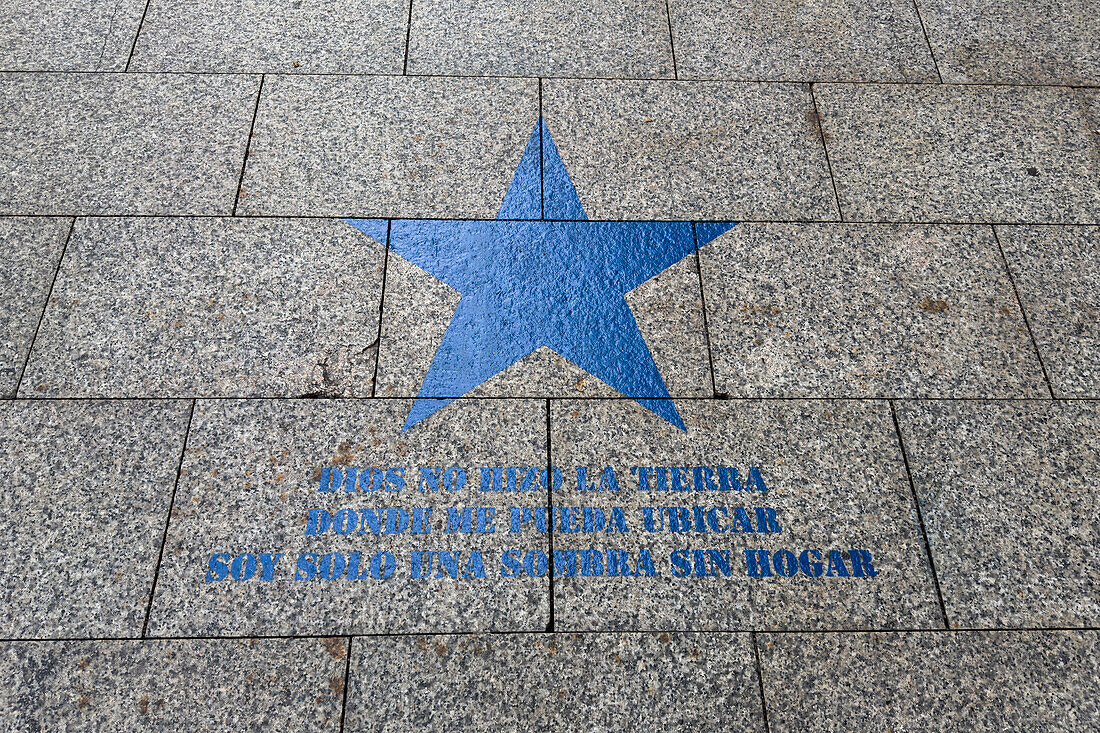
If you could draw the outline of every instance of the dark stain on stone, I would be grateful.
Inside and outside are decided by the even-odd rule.
[[[949,308],[949,304],[945,301],[941,299],[926,298],[920,306],[922,310],[928,313],[941,313],[945,311]]]

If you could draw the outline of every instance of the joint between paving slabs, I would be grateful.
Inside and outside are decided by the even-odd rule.
[[[166,544],[175,497],[181,478],[182,468],[196,404],[196,400],[192,399],[190,405],[187,421],[183,437],[176,475],[165,520],[163,534],[152,583],[149,593],[149,597],[141,634],[142,639],[147,638],[148,627],[160,569]]]
[[[756,674],[758,683],[765,733],[771,733],[770,725],[764,685],[762,673],[762,666],[758,643],[758,633],[755,631],[750,631],[750,643],[753,649],[755,662]]]
[[[375,363],[372,378],[370,398],[374,398],[376,394],[378,371],[381,353],[381,341],[383,322],[384,304],[390,247],[389,243],[392,229],[392,220],[388,220],[384,253],[382,278],[378,317],[378,328],[375,342],[376,346]]]
[[[11,399],[17,399],[27,370],[34,346],[53,292],[75,225],[76,217],[71,217],[70,224],[55,269],[46,297],[43,303],[42,308],[31,342],[28,347],[24,362],[14,389],[11,395]]]
[[[128,57],[126,65],[123,71],[127,72],[129,71],[139,38],[141,34],[146,16],[152,0],[147,0],[143,10],[139,25],[135,33],[134,37]]]
[[[823,123],[816,100],[816,96],[814,92],[814,83],[809,83],[809,89],[812,105],[812,120],[817,130],[822,147],[834,196],[838,219],[841,223],[845,221],[839,197],[838,188],[836,182],[827,147],[826,137],[824,131]]]
[[[994,225],[990,224],[990,228],[1013,292],[1038,361],[1051,399],[1056,399],[1048,372],[1023,303],[1013,273]]]
[[[917,0],[913,0],[913,7],[920,25],[927,48],[934,67],[938,83],[943,84],[943,79],[939,69],[938,63],[924,22],[918,6]]]
[[[547,511],[549,520],[548,537],[549,560],[548,565],[549,611],[549,618],[546,631],[553,634],[556,630],[555,617],[554,588],[554,538],[553,515],[553,498],[552,494],[554,481],[552,462],[551,429],[551,399],[545,399],[546,441],[547,493]]]
[[[937,599],[940,607],[944,629],[951,629],[934,561],[918,496],[916,491],[905,444],[894,400],[889,399],[889,406],[903,460],[904,466],[911,492],[913,502],[922,536]]]
[[[695,246],[695,259],[697,271],[705,339],[707,347],[712,394],[715,399],[728,399],[728,394],[717,392],[712,348],[706,304],[705,293],[702,276],[701,256],[695,224],[692,224],[693,241]]]
[[[665,0],[666,12],[666,16],[669,33],[671,58],[673,66],[674,75],[673,80],[679,80],[678,73],[678,69],[675,51],[675,44],[672,26],[670,4],[669,0]]]
[[[339,726],[340,733],[344,733],[345,727],[346,714],[350,677],[350,666],[353,636],[344,636],[345,642],[345,665],[343,689],[343,695]]]
[[[230,216],[235,218],[237,211],[240,200],[245,195],[243,191],[243,182],[252,140],[264,83],[266,75],[261,73],[260,81],[256,96],[256,101],[246,143],[246,148],[243,159],[237,187]]]

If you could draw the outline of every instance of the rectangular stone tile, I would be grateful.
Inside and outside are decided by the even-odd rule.
[[[15,393],[62,251],[72,220],[59,218],[0,218],[0,396],[9,396]]]
[[[1062,0],[1050,3],[1021,4],[1005,0],[920,0],[920,10],[944,81],[950,83],[1063,84],[1100,85],[1100,16],[1094,3],[1089,0]]]
[[[700,251],[717,390],[734,396],[833,397],[916,396],[957,397],[1048,396],[1041,368],[990,227],[957,226],[811,224],[744,224],[736,227]]]
[[[383,246],[340,220],[97,218],[77,221],[20,390],[24,396],[370,396],[374,368],[383,257]]]
[[[265,83],[244,178],[240,213],[250,214],[470,218],[494,218],[539,116],[537,80],[390,77],[274,76]]]
[[[663,634],[574,634],[381,637],[354,639],[345,730],[350,731],[378,730],[381,725],[393,730],[417,729],[483,731],[510,730],[764,731],[764,724],[753,651],[747,634]]]
[[[0,71],[124,71],[146,5],[142,0],[54,0],[48,3],[36,3],[7,0],[0,7]]]
[[[408,0],[343,0],[325,5],[323,10],[311,4],[237,0],[166,2],[155,0],[149,5],[131,65],[131,70],[155,71],[246,72],[307,72],[401,74],[403,66],[408,17]]]
[[[338,731],[344,687],[346,641],[336,638],[323,639],[253,640],[219,640],[26,642],[0,644],[0,673],[11,682],[0,694],[0,704],[11,730],[105,731],[110,730],[242,731],[250,730]]]
[[[1086,223],[1100,221],[1100,139],[1088,131],[1079,100],[1072,90],[1029,87],[917,85],[822,85],[814,87],[844,218],[854,220],[1055,223]]]
[[[6,122],[0,130],[0,213],[80,214],[227,214],[232,211],[260,78],[228,75],[4,74],[0,76],[0,115]]]
[[[459,293],[391,251],[389,256],[377,379],[376,396],[416,397],[458,304]],[[712,396],[712,388],[696,259],[694,253],[628,293],[626,300],[669,392],[674,396]],[[468,393],[472,396],[544,396],[548,397],[619,396],[619,392],[544,345]],[[462,396],[441,394],[434,397]]]
[[[772,3],[756,0],[725,2],[717,0],[671,0],[670,9],[680,79],[700,78],[753,80],[937,82],[934,65],[912,2],[898,0],[882,3],[854,0],[826,3],[809,3],[788,0]]]
[[[562,472],[555,494],[555,622],[557,630],[735,630],[761,628],[935,627],[943,624],[916,512],[889,408],[885,402],[712,401],[682,400],[676,404],[687,430],[681,430],[630,401],[552,401],[551,440],[553,465]]]
[[[1090,569],[1100,563],[1100,492],[1096,469],[1100,447],[1100,410],[1095,402],[1010,401],[1006,402],[900,402],[899,419],[948,617],[953,628],[1097,626],[1100,622],[1100,582]]]
[[[1100,728],[1100,711],[1094,694],[1100,648],[1096,632],[916,632],[904,633],[812,634],[766,634],[758,637],[770,727],[772,732],[807,731],[895,730],[1000,732],[1008,730],[1079,731]]]
[[[546,507],[547,495],[539,474],[546,472],[545,407],[538,401],[458,401],[407,431],[401,431],[412,402],[391,400],[311,401],[199,401],[189,438],[150,621],[151,635],[315,634],[543,630],[549,619],[548,578],[515,572],[501,563],[504,552],[545,560],[549,537],[534,531],[510,532],[511,506],[530,512]],[[516,491],[502,491],[483,490],[483,468],[522,467],[516,474],[534,479]]]
[[[673,77],[674,72],[666,6],[664,0],[616,0],[595,4],[576,3],[560,0],[533,4],[515,0],[465,0],[461,2],[413,2],[408,67],[409,74],[432,74],[631,77]]]
[[[998,227],[997,232],[1056,396],[1100,397],[1100,257],[1100,227]]]
[[[838,216],[808,87],[794,84],[736,84],[709,82],[550,80],[543,83],[543,115],[589,219],[718,219],[832,219]]]
[[[6,580],[0,588],[0,638],[38,638],[139,635],[142,630],[190,408],[186,402],[150,401],[99,402],[87,401],[8,401],[0,404],[0,536],[4,538],[4,550],[0,555],[0,573]]]

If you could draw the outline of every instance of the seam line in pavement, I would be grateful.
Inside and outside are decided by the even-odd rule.
[[[344,678],[343,695],[339,726],[340,733],[345,730],[346,710],[347,710],[348,692],[350,677],[350,665],[353,637],[351,636],[345,636],[346,646],[346,654]]]
[[[141,634],[142,639],[147,638],[147,632],[158,579],[166,543],[175,496],[180,482],[184,458],[196,404],[196,400],[192,399],[185,428],[180,455],[178,462],[176,475],[171,494],[170,501],[165,520],[163,534],[152,583],[149,593],[149,598]]]
[[[676,58],[674,36],[672,26],[670,4],[669,0],[665,0],[666,16],[668,26],[670,45],[671,56],[674,73],[673,80],[679,80],[678,71],[678,67]]]
[[[1084,397],[1057,397],[1052,399],[1048,396],[1018,397],[932,397],[897,395],[845,396],[762,396],[732,396],[718,397],[692,395],[675,397],[621,396],[582,397],[535,395],[489,395],[476,397],[441,395],[426,396],[427,399],[443,399],[468,401],[491,400],[539,401],[549,399],[559,401],[635,401],[640,399],[685,402],[700,401],[763,402],[797,401],[808,402],[877,402],[887,400],[904,400],[910,402],[1041,402],[1045,404],[1065,402],[1100,402],[1100,396]],[[148,401],[160,400],[177,401],[195,400],[316,401],[320,400],[363,401],[414,400],[420,398],[413,394],[394,396],[360,397],[267,396],[205,395],[181,395],[121,396],[96,395],[9,397],[1,401],[28,403],[39,401]]]
[[[771,733],[770,725],[764,685],[762,674],[762,665],[759,650],[757,632],[754,631],[750,633],[750,642],[754,654],[756,673],[762,710],[765,733]]]
[[[236,217],[238,206],[242,196],[243,181],[250,151],[251,141],[252,140],[264,83],[265,79],[265,75],[261,73],[260,81],[256,96],[256,102],[246,141],[246,148],[243,158],[237,187],[230,216]]]
[[[1100,90],[1100,84],[1048,83],[968,82],[953,82],[941,84],[934,82],[839,80],[805,78],[779,79],[755,78],[742,79],[718,78],[629,77],[545,75],[541,78],[571,81],[590,81],[694,83],[720,83],[732,85],[760,85],[764,84],[787,85],[821,84],[859,86],[897,86],[930,87],[936,86],[977,87],[1048,88],[1074,90]],[[45,75],[139,75],[245,76],[261,74],[276,76],[307,77],[329,77],[333,76],[398,78],[405,76],[434,78],[482,79],[486,80],[509,79],[533,80],[540,78],[540,74],[457,74],[333,72],[310,72],[306,73],[252,69],[229,71],[189,71],[185,70],[145,71],[35,70],[0,69],[0,74]]]
[[[834,201],[837,208],[837,213],[841,222],[844,222],[844,217],[841,205],[837,186],[828,150],[823,126],[823,122],[819,111],[814,90],[814,84],[810,82],[809,89],[813,110],[814,123],[818,133],[820,142],[821,142],[834,195]]]
[[[870,634],[962,635],[982,633],[1063,633],[1067,634],[1100,633],[1100,626],[1064,627],[972,627],[947,629],[941,628],[854,628],[817,629],[749,628],[719,629],[698,628],[692,629],[573,629],[556,632],[580,635],[653,635],[662,633],[675,634],[706,634],[747,635],[751,633],[777,635],[845,635]],[[6,644],[23,643],[27,644],[89,642],[147,642],[305,640],[324,640],[336,637],[369,639],[378,638],[410,638],[448,636],[542,636],[548,632],[532,628],[519,630],[500,630],[346,633],[222,635],[204,634],[184,636],[59,637],[18,637],[0,638],[0,643]]]
[[[33,350],[36,341],[58,277],[75,225],[76,218],[72,217],[54,272],[32,339],[28,347],[24,362],[14,389],[11,395],[11,399],[18,399],[19,391],[26,373]]]
[[[501,219],[480,217],[402,216],[388,216],[380,214],[349,213],[317,215],[301,214],[245,214],[235,217],[229,214],[84,213],[67,211],[43,213],[15,212],[0,214],[0,218],[72,218],[103,219],[204,219],[269,220],[273,219],[304,220],[383,219],[395,221],[495,222],[504,221],[532,222],[527,219]],[[611,223],[726,223],[735,221],[740,225],[752,224],[845,225],[898,226],[943,226],[966,227],[1002,226],[1057,227],[1100,227],[1100,220],[1080,222],[1017,221],[901,220],[782,219],[770,218],[755,219],[742,216],[732,215],[721,219],[677,220],[673,219],[588,219],[584,223],[606,224]],[[538,221],[578,224],[577,220],[547,218]]]
[[[388,261],[390,249],[390,240],[392,228],[392,221],[388,221],[385,246],[380,297],[378,317],[378,327],[376,339],[376,352],[374,369],[372,377],[371,390],[370,398],[375,398],[376,393],[379,365],[381,353],[381,340],[383,325],[384,302],[388,269]]]
[[[889,405],[898,441],[902,454],[904,465],[926,552],[939,605],[941,610],[943,623],[946,630],[951,628],[942,594],[934,561],[918,496],[916,491],[905,444],[894,400],[890,399]]]
[[[1048,373],[1022,300],[1013,273],[994,225],[989,225],[1008,278],[1010,283],[1041,369],[1051,399],[1055,399],[1052,383]]]
[[[402,72],[402,76],[408,76],[408,66],[411,35],[412,11],[412,6],[413,0],[409,0],[408,7],[407,25],[406,34],[403,65]]]
[[[933,48],[930,39],[929,35],[918,6],[917,0],[913,0],[913,7],[922,31],[930,57],[933,63],[937,78],[940,84],[943,84],[943,80]]]
[[[708,356],[712,394],[715,399],[725,399],[727,395],[719,396],[716,386],[716,380],[713,355],[706,304],[705,293],[702,275],[701,258],[695,224],[693,222],[692,227],[695,249],[695,256],[697,271],[704,330]]]
[[[548,515],[547,520],[549,524],[547,528],[549,557],[548,563],[549,609],[549,619],[546,631],[553,634],[556,630],[556,622],[554,596],[554,551],[553,496],[554,478],[552,462],[551,437],[551,412],[550,405],[551,401],[548,397],[545,402],[546,436],[547,490],[547,507]]]
[[[139,38],[142,31],[145,19],[152,0],[147,0],[133,40],[126,64],[122,73],[129,72],[129,71]],[[97,72],[100,73],[113,73],[111,72]],[[116,74],[121,72],[112,72]]]

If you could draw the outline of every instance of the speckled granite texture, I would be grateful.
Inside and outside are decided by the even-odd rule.
[[[814,87],[842,212],[850,220],[1053,223],[1100,223],[1100,137],[1090,129],[1075,91],[1063,88],[953,85],[820,85]]]
[[[89,396],[122,397],[143,394],[158,396],[371,396],[384,246],[342,222],[328,220],[132,218],[80,219],[73,232],[38,335],[21,390],[23,396]]]
[[[5,0],[0,6],[0,71],[93,71],[110,72],[125,70],[133,40],[138,28],[145,5],[141,0],[60,0],[48,3],[33,3],[16,0]]]
[[[734,2],[719,0],[671,0],[669,4],[680,78],[689,79],[856,81],[935,82],[935,65],[926,44],[914,4],[905,0],[878,2],[858,0],[824,3],[808,3],[797,0],[741,0]]]
[[[454,0],[0,0],[0,715],[0,731],[737,731],[1099,731],[1100,406],[1100,11],[1095,0],[1029,3],[1006,0]],[[610,249],[602,230],[679,232],[668,242],[625,236]]]
[[[0,587],[0,635],[4,638],[40,638],[136,636],[142,633],[190,409],[186,401],[136,400],[107,402],[98,401],[0,402],[0,532],[5,550],[0,556],[0,572],[5,580]]]
[[[339,638],[318,639],[133,641],[11,642],[0,644],[0,674],[11,683],[0,692],[0,708],[10,731],[75,730],[83,731],[142,730],[259,731],[263,730],[338,731],[342,704],[347,641]]]
[[[408,73],[415,74],[635,77],[672,78],[674,72],[666,5],[660,0],[613,0],[597,3],[576,3],[569,0],[554,0],[532,3],[521,0],[465,0],[446,2],[435,1],[413,2],[409,44]],[[455,27],[463,27],[466,32],[456,35]]]
[[[0,117],[5,121],[0,130],[0,214],[231,214],[259,84],[258,75],[0,74]]]
[[[543,82],[542,101],[544,118],[589,218],[639,220],[743,219],[836,219],[837,214],[824,153],[815,123],[814,109],[808,86],[793,84],[737,84],[704,82],[551,80]]]
[[[0,218],[0,395],[13,396],[22,374],[28,353],[72,222],[64,218]]]
[[[593,634],[493,635],[365,638],[354,642],[346,726],[348,731],[436,729],[483,731],[506,730],[613,730],[668,731],[717,730],[763,731],[763,715],[752,648],[747,634]],[[378,701],[385,698],[402,703],[380,707]]]
[[[901,403],[899,417],[950,624],[954,627],[1095,627],[1100,625],[1100,581],[1086,569],[1100,562],[1100,485],[1095,468],[1100,454],[1100,404],[1092,402],[1010,401],[992,402],[951,402]]]
[[[1013,273],[1027,317],[1042,355],[1056,397],[1100,397],[1100,227],[1047,227],[997,227],[997,233]]]
[[[966,397],[1049,396],[1040,364],[990,227],[928,226],[747,224],[738,226],[701,251],[717,391],[736,397],[868,397],[887,396]]]
[[[142,71],[230,71],[292,73],[400,73],[403,65],[405,29],[408,10],[408,0],[345,0],[320,6],[311,3],[237,0],[174,2],[155,0],[150,3],[131,62],[131,69]]]
[[[272,77],[265,83],[242,187],[242,213],[309,216],[494,218],[538,116],[538,82],[512,79],[363,77],[359,76]]]
[[[1100,669],[1100,642],[1096,632],[1028,632],[805,634],[765,634],[758,637],[771,731],[921,730],[926,731],[956,731],[962,729],[985,732],[1038,730],[1066,732],[1096,729],[1100,724],[1100,707],[1093,692]]]

